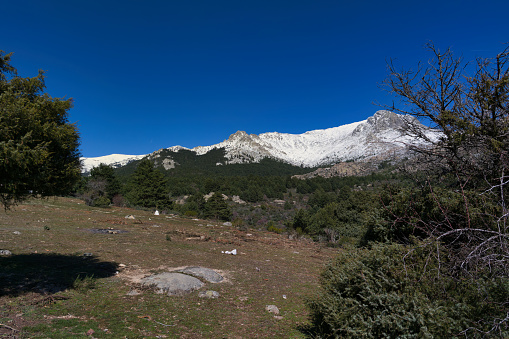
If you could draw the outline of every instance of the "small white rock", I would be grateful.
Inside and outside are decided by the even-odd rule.
[[[265,308],[265,310],[276,315],[279,315],[279,310],[277,306],[273,305],[267,305]]]

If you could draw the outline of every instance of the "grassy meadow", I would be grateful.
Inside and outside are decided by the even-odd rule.
[[[287,236],[263,231],[250,230],[244,231],[212,221],[182,218],[169,215],[155,215],[151,212],[116,207],[105,209],[89,207],[80,200],[69,198],[51,198],[43,200],[32,200],[0,214],[0,249],[12,251],[12,256],[0,256],[0,337],[17,338],[206,338],[302,338],[309,321],[305,300],[317,290],[319,277],[324,265],[339,251],[304,239],[290,240]],[[150,274],[189,266],[200,266],[214,269],[226,279],[218,284],[207,283],[200,291],[213,290],[219,292],[220,297],[216,299],[199,298],[197,291],[181,296],[170,296],[158,293],[139,284],[141,278]],[[280,311],[280,318],[266,311],[266,305],[276,305]],[[237,249],[237,256],[220,253]],[[126,215],[133,215],[136,219],[126,219]]]

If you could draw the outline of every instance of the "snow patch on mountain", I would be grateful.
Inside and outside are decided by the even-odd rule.
[[[109,165],[115,168],[123,166],[127,164],[132,161],[139,160],[147,155],[134,155],[114,154],[104,156],[96,157],[83,157],[80,159],[82,164],[82,173],[88,173],[93,168],[99,166],[102,162],[102,164]]]

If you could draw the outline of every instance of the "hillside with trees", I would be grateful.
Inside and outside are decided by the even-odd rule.
[[[257,164],[216,165],[225,150],[217,149],[202,156],[183,151],[172,154],[179,167],[167,171],[157,157],[132,163],[113,172],[121,184],[117,201],[128,206],[162,210],[166,213],[232,222],[239,229],[256,229],[285,234],[292,239],[310,239],[338,249],[338,257],[327,266],[322,275],[320,291],[307,303],[312,314],[312,325],[304,330],[312,337],[508,337],[509,310],[507,201],[508,188],[509,54],[507,50],[490,59],[477,59],[474,68],[469,68],[448,49],[444,52],[429,44],[431,60],[410,71],[400,71],[390,62],[386,89],[397,96],[396,106],[390,109],[410,117],[402,127],[404,133],[423,142],[412,144],[409,158],[372,164],[362,176],[294,176],[312,171],[266,159]],[[432,139],[415,118],[429,122],[442,136]],[[97,175],[84,179],[81,191],[97,179]]]

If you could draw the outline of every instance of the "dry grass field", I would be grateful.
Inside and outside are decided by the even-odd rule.
[[[45,200],[32,200],[9,211],[0,213],[0,250],[9,250],[13,255],[0,257],[0,337],[15,338],[303,338],[308,319],[305,300],[316,291],[320,272],[325,264],[338,251],[304,239],[290,240],[284,235],[254,230],[243,231],[213,221],[189,219],[124,208],[99,209],[87,206],[80,200],[68,198],[52,198]],[[150,274],[189,266],[199,266],[213,269],[225,278],[222,283],[207,283],[202,289],[180,296],[160,294],[139,284],[141,278]],[[217,299],[199,298],[199,291],[213,290],[221,294]],[[276,305],[280,311],[278,318],[265,310],[266,305]],[[228,255],[221,252],[237,249],[237,255]],[[127,219],[126,215],[133,215],[135,219]]]

